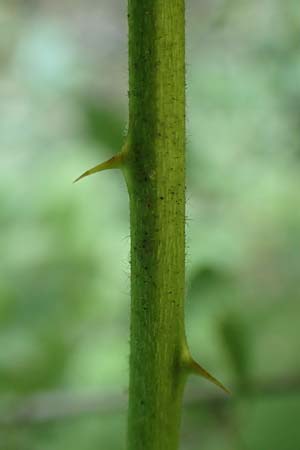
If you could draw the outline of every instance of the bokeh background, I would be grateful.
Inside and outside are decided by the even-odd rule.
[[[72,181],[83,171],[110,156],[121,147],[126,131],[127,109],[127,43],[126,2],[122,0],[0,0],[0,433],[0,450],[117,450],[125,448],[129,343],[129,233],[128,200],[124,182],[117,171],[95,175],[73,186]],[[187,292],[186,317],[188,337],[194,356],[234,392],[229,398],[205,381],[196,378],[189,381],[185,397],[181,445],[183,450],[295,450],[300,447],[300,359],[299,355],[300,215],[300,3],[296,0],[187,0],[187,95],[188,99],[187,176]]]

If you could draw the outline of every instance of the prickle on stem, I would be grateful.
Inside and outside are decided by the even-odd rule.
[[[86,171],[77,178],[75,179],[73,183],[75,183],[84,178],[95,173],[111,169],[118,169],[122,168],[124,164],[124,160],[126,155],[127,145],[125,144],[120,152],[115,155],[111,158],[104,162],[99,164],[92,168]]]
[[[220,388],[225,392],[228,394],[232,393],[218,380],[195,361],[192,358],[189,362],[189,369],[190,373],[195,373],[193,374],[199,375],[211,382]]]
[[[217,379],[193,359],[188,348],[187,344],[185,343],[182,350],[181,357],[181,363],[187,374],[194,374],[202,377],[206,379],[223,390],[225,393],[230,394],[232,393]]]

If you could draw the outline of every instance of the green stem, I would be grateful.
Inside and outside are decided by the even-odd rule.
[[[186,342],[184,327],[185,253],[185,0],[128,0],[129,44],[129,124],[128,138],[119,154],[83,173],[76,181],[103,170],[119,168],[124,172],[128,187],[130,202],[131,254],[131,320],[128,434],[128,450],[176,450],[178,446],[183,392],[187,375],[194,373],[207,379],[227,392],[226,388],[191,357]]]
[[[198,374],[228,392],[223,385],[192,358],[186,344],[184,325],[185,255],[185,9],[185,0],[128,0],[129,37],[129,127],[128,138],[120,152],[108,160],[83,173],[76,181],[103,170],[119,168],[123,171],[127,182],[130,200],[131,258],[131,323],[129,409],[128,422],[128,450],[174,450],[178,449],[182,397],[187,374]]]
[[[184,327],[185,249],[185,39],[184,0],[129,0],[128,7],[129,29],[129,125],[126,173],[130,199],[131,245],[131,319],[129,413],[128,426],[128,450],[174,450],[178,448],[182,397],[187,372],[182,365],[182,355],[186,353]]]

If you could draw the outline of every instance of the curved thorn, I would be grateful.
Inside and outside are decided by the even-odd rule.
[[[231,392],[218,380],[207,371],[194,360],[193,361],[192,357],[188,363],[188,369],[193,373],[197,375],[199,375],[208,380],[214,384],[219,387],[228,394],[231,394]]]
[[[124,154],[121,152],[104,162],[100,164],[99,164],[92,168],[86,171],[73,181],[74,184],[83,178],[98,172],[106,170],[120,168],[122,164]]]

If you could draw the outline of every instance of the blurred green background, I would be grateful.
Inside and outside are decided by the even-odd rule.
[[[119,0],[0,0],[0,341],[0,450],[117,450],[125,448],[129,339],[129,236],[128,199],[124,183],[118,171],[96,175],[75,185],[71,183],[80,173],[110,156],[120,147],[126,132],[127,106],[127,43],[126,2]],[[298,0],[187,0],[188,183],[187,188],[187,296],[186,311],[187,333],[194,356],[234,392],[230,399],[203,380],[191,379],[186,390],[182,432],[182,450],[295,450],[300,448],[300,359],[299,355],[300,215],[300,5]]]

